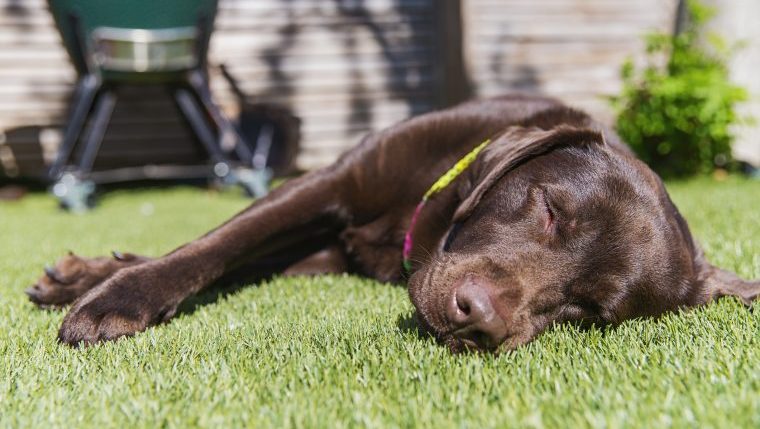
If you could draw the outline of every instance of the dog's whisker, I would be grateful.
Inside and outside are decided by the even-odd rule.
[[[432,252],[424,246],[419,246],[420,250],[421,250],[426,254],[422,257],[418,257],[410,258],[411,261],[422,265],[426,265],[430,263],[434,258],[434,256]]]

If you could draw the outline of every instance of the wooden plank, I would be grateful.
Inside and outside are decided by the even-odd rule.
[[[374,0],[361,5],[368,10],[375,13],[385,11],[401,9],[414,9],[424,11],[432,5],[433,0],[404,0],[402,5],[395,0]],[[221,9],[249,10],[268,11],[277,8],[282,8],[284,3],[279,0],[222,0],[219,5]],[[330,2],[316,2],[312,0],[298,0],[287,2],[287,7],[296,10],[302,10],[311,11],[318,7],[323,11],[336,10],[336,6]],[[21,7],[27,11],[33,11],[47,8],[47,0],[23,0]],[[19,7],[19,0],[0,0],[0,9],[7,9],[11,7]]]
[[[455,67],[456,34],[446,34],[444,30],[454,28],[442,10],[456,7],[460,0],[438,3],[431,0],[370,0],[346,3],[299,0],[285,3],[275,0],[222,0],[210,54],[212,63],[224,62],[251,99],[285,104],[303,119],[304,149],[299,161],[302,166],[317,166],[333,160],[337,153],[356,143],[369,130],[381,128],[407,116],[462,98],[441,90],[465,79],[448,73]],[[640,55],[642,46],[640,34],[649,28],[668,28],[676,0],[461,0],[464,54],[460,75],[467,71],[479,95],[488,96],[519,88],[559,95],[567,101],[604,114],[608,111],[602,95],[618,91],[618,65],[627,54]],[[0,0],[0,132],[12,131],[27,125],[61,125],[74,77],[43,0],[23,0],[24,16],[6,13],[12,0]],[[141,150],[153,145],[181,155],[196,150],[168,100],[139,91],[125,94],[126,105],[116,112],[104,151],[135,160]],[[237,111],[237,99],[216,70],[211,71],[214,96],[227,112]],[[42,162],[28,157],[39,156],[38,135],[15,136],[17,149],[23,151],[24,162]],[[296,29],[289,37],[285,28]],[[366,106],[357,112],[356,105]]]
[[[606,120],[612,119],[609,106],[604,96],[620,91],[620,65],[629,56],[640,57],[643,51],[643,34],[654,29],[669,29],[673,25],[677,0],[643,0],[634,2],[619,0],[468,0],[465,12],[466,52],[467,64],[479,95],[489,96],[516,89],[556,96],[572,104],[577,105]]]
[[[383,127],[406,116],[412,111],[425,111],[433,106],[432,56],[430,47],[435,35],[431,1],[413,1],[373,0],[340,9],[332,2],[297,1],[286,4],[275,1],[227,1],[222,2],[210,53],[212,62],[226,61],[244,89],[254,99],[290,105],[304,120],[305,146],[319,147],[326,141],[344,148],[356,142],[346,136],[365,132],[372,127]],[[0,13],[0,73],[0,127],[13,128],[18,124],[61,125],[74,75],[70,66],[60,64],[67,59],[43,2],[30,0],[23,3],[28,20]],[[135,106],[123,114],[116,112],[109,136],[116,139],[114,144],[129,144],[129,134],[137,141],[184,131],[159,129],[176,123],[178,119],[165,99],[139,111],[150,115],[135,116]],[[237,100],[217,73],[212,73],[215,97],[226,111],[236,111]],[[290,46],[284,46],[280,29],[294,22],[298,31]],[[369,107],[362,114],[371,119],[357,120],[352,107],[356,102]],[[272,73],[287,76],[287,82],[272,81]],[[392,67],[387,66],[389,59],[397,64]],[[136,150],[141,145],[132,143],[131,148]],[[323,150],[333,151],[335,147],[330,146]]]

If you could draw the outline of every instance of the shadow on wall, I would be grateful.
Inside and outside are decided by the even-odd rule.
[[[202,151],[175,111],[172,100],[162,87],[152,86],[119,86],[117,90],[118,100],[93,169],[99,171],[115,168],[139,166],[147,164],[198,164],[202,159]],[[57,148],[61,143],[74,87],[73,83],[63,103],[67,108],[36,120],[37,125],[21,126],[5,130],[6,157],[0,159],[5,174],[11,176],[17,174],[22,177],[45,181],[47,168],[54,159]],[[32,99],[45,100],[49,95],[32,83]],[[80,159],[82,146],[78,145],[74,151],[73,161]],[[80,142],[86,138],[91,129],[86,126],[80,138]]]
[[[168,93],[160,86],[139,86],[118,87],[119,99],[94,166],[94,171],[151,164],[158,165],[196,165],[206,162],[206,154],[177,111]],[[23,177],[46,182],[46,171],[55,156],[55,150],[61,143],[66,112],[50,119],[50,125],[36,125],[16,127],[3,131],[0,147],[0,175],[10,178]],[[238,96],[240,107],[237,120],[248,143],[255,149],[263,127],[267,126],[274,143],[268,162],[276,175],[293,173],[293,161],[298,150],[300,121],[285,107],[266,103],[252,103]],[[78,145],[74,152],[73,161],[77,162],[81,155],[82,146]],[[86,127],[79,141],[85,140],[90,128]]]
[[[0,141],[0,183],[4,182],[3,178],[14,179],[23,175],[40,181],[46,168],[43,146],[40,142],[40,137],[47,131],[46,127],[33,125],[13,128],[2,132],[2,141]]]
[[[492,74],[494,80],[504,92],[514,91],[526,93],[541,93],[540,81],[537,76],[538,73],[536,67],[526,64],[520,64],[507,71],[508,60],[507,55],[507,50],[502,48],[510,43],[506,26],[502,26],[500,30],[500,34],[496,36],[492,46],[493,52],[490,57],[489,64],[489,69]]]
[[[268,158],[267,165],[272,168],[275,176],[283,176],[296,173],[295,159],[299,151],[301,136],[301,119],[294,115],[289,107],[270,103],[254,102],[255,98],[245,93],[238,81],[230,72],[226,66],[221,65],[220,69],[223,76],[229,85],[240,107],[238,121],[242,135],[246,138],[254,150],[258,145],[258,137],[269,134],[273,143]]]
[[[298,93],[298,81],[288,70],[285,63],[295,50],[303,33],[303,16],[308,15],[310,22],[327,22],[326,28],[342,47],[347,82],[340,84],[345,86],[348,112],[337,129],[344,129],[347,135],[370,130],[382,122],[383,112],[378,111],[377,84],[382,85],[384,100],[390,99],[399,108],[405,106],[411,116],[437,108],[436,93],[447,89],[440,88],[435,76],[440,72],[439,59],[434,47],[438,22],[428,12],[439,9],[435,1],[411,3],[403,0],[391,0],[379,15],[372,7],[373,3],[359,0],[336,0],[321,4],[284,0],[277,7],[283,14],[283,23],[274,29],[275,41],[264,49],[252,53],[266,64],[265,90],[258,94],[246,94],[234,90],[241,105],[241,127],[256,135],[262,120],[280,121],[286,127],[294,127],[293,116],[285,107],[257,102],[261,100],[283,100],[291,106]],[[131,164],[164,161],[178,151],[179,163],[197,161],[203,153],[190,143],[193,139],[180,122],[168,97],[136,87],[134,93],[120,99],[102,149],[103,158],[98,158],[96,170],[129,158]],[[21,127],[6,131],[6,142],[18,156],[22,175],[41,175],[43,156],[39,136],[47,127]],[[383,71],[368,69],[362,49],[368,38],[376,47]],[[8,6],[19,19],[29,13],[22,0],[9,0]],[[66,119],[60,115],[50,119],[50,128],[59,127]],[[285,164],[295,155],[287,148],[279,157]],[[288,141],[298,138],[298,133],[283,132],[283,138]],[[384,73],[385,79],[379,84],[375,73]],[[321,20],[318,15],[326,15],[328,8],[331,16]]]
[[[7,0],[7,3],[4,8],[4,13],[14,18],[16,24],[17,23],[20,29],[24,33],[32,28],[29,22],[30,12],[24,4],[24,0]]]
[[[267,67],[267,89],[256,97],[264,98],[291,99],[298,93],[297,83],[285,70],[285,62],[290,52],[298,46],[301,29],[299,23],[303,16],[323,17],[327,28],[343,46],[348,78],[346,90],[349,94],[349,112],[344,129],[349,133],[358,129],[370,130],[374,124],[375,114],[375,104],[366,81],[366,72],[361,66],[360,38],[368,34],[378,47],[388,73],[385,80],[385,89],[390,99],[404,101],[410,114],[414,115],[433,109],[435,105],[428,95],[425,100],[425,80],[421,77],[433,75],[433,58],[427,54],[423,55],[413,46],[425,43],[425,33],[432,33],[432,20],[419,20],[419,6],[412,6],[402,0],[393,0],[391,11],[396,18],[393,23],[381,22],[364,1],[352,0],[333,0],[334,8],[340,19],[331,19],[326,15],[325,6],[316,4],[304,11],[302,5],[293,0],[285,0],[280,7],[284,14],[284,22],[277,31],[278,38],[271,46],[261,51],[255,51],[253,55],[261,55]],[[407,36],[398,41],[393,32],[408,32]]]
[[[352,0],[335,0],[336,5],[342,17],[352,18],[346,21],[355,24],[335,30],[346,32],[347,37],[343,41],[352,66],[356,64],[356,39],[359,31],[366,30],[372,35],[374,41],[380,46],[383,58],[390,68],[390,75],[386,81],[386,89],[393,98],[403,99],[412,115],[423,113],[430,108],[420,108],[420,104],[412,103],[415,99],[414,94],[418,92],[419,86],[415,77],[424,74],[431,74],[432,58],[424,58],[427,67],[416,69],[409,66],[418,54],[412,49],[396,51],[393,43],[389,40],[386,29],[375,21],[372,15],[363,2]],[[351,113],[349,121],[355,121],[370,126],[372,122],[372,103],[359,96],[365,89],[363,82],[364,75],[360,69],[353,67],[350,74],[351,78],[350,89],[352,97],[351,102]],[[416,25],[411,8],[403,6],[403,0],[395,0],[393,9],[403,23],[407,23],[411,34],[409,38],[412,44],[422,39],[422,34],[425,30],[422,25]]]

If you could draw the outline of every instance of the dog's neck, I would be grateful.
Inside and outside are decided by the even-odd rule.
[[[427,190],[414,210],[410,223],[405,236],[403,247],[403,266],[407,273],[412,269],[410,257],[413,245],[413,233],[420,213],[428,200],[442,190],[446,188],[470,166],[474,162],[478,155],[492,140],[487,139],[470,151],[434,182],[432,186]]]

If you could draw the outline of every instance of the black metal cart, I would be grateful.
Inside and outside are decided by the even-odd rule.
[[[116,87],[125,84],[163,85],[169,91],[177,107],[208,155],[210,163],[207,170],[211,178],[222,183],[240,185],[251,195],[260,196],[266,193],[271,175],[266,165],[271,141],[257,142],[255,149],[244,140],[237,125],[228,119],[212,101],[207,72],[207,51],[217,9],[217,0],[49,0],[49,6],[72,62],[78,73],[78,79],[62,142],[48,173],[53,192],[65,208],[76,211],[84,210],[91,206],[96,183],[119,180],[133,177],[121,171],[110,175],[106,172],[93,173],[92,169],[117,99]],[[171,176],[177,167],[168,167],[161,173],[161,167],[153,167],[156,176]]]

